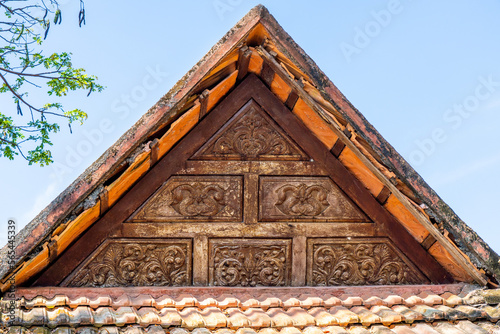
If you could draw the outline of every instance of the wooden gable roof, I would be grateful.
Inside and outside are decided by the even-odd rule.
[[[252,109],[290,148],[284,160],[303,161],[314,160],[316,167],[331,178],[345,202],[361,210],[350,210],[359,222],[368,217],[380,231],[370,236],[389,238],[392,248],[407,265],[414,266],[420,283],[473,282],[481,285],[496,284],[499,272],[497,255],[455,215],[347,100],[303,51],[283,30],[263,6],[257,6],[246,16],[163,98],[129,131],[31,223],[21,233],[16,249],[18,260],[14,270],[2,264],[0,287],[6,292],[14,278],[17,285],[57,285],[70,280],[68,275],[88,257],[77,245],[85,245],[94,250],[109,237],[120,237],[126,228],[121,225],[131,218],[138,220],[172,219],[173,212],[148,216],[148,198],[157,191],[160,197],[163,183],[184,168],[186,159],[210,161],[222,151],[213,148],[221,136],[220,129],[227,123],[230,132]],[[223,152],[224,160],[230,161],[239,157],[234,151]],[[7,248],[2,249],[2,263],[7,263]],[[257,160],[266,160],[266,154],[260,154]],[[304,285],[306,281],[300,280],[293,285]],[[257,105],[247,106],[251,99]],[[350,238],[346,231],[342,237]]]

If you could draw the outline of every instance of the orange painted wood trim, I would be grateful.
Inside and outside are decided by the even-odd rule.
[[[197,104],[187,111],[177,120],[173,123],[168,131],[160,138],[158,146],[158,153],[159,159],[163,156],[190,130],[198,123],[200,110],[200,104]]]
[[[329,151],[332,148],[338,138],[338,137],[324,120],[317,114],[299,97],[293,109],[293,113],[308,127],[319,140],[323,142]]]
[[[339,157],[339,159],[350,172],[352,173],[361,181],[374,197],[377,197],[382,190],[384,186],[383,182],[381,182],[357,156],[349,147],[345,147]]]
[[[112,184],[107,187],[108,193],[108,205],[112,206],[135,182],[149,170],[150,166],[150,152],[143,152],[137,156],[135,160],[123,173],[120,177],[115,180]]]
[[[384,207],[399,220],[418,242],[422,243],[426,237],[430,234],[429,232],[414,216],[396,197],[395,195],[391,194],[385,204]]]
[[[290,86],[288,86],[284,80],[278,75],[275,75],[270,87],[272,92],[276,95],[281,102],[285,103],[289,95],[292,90]]]
[[[235,85],[238,73],[238,70],[236,70],[225,79],[222,81],[210,91],[210,95],[208,96],[207,111],[208,113],[220,100],[220,99],[224,97],[229,91]]]

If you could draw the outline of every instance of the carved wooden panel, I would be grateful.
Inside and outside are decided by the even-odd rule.
[[[162,221],[196,220],[213,221],[242,221],[242,178],[237,176],[174,176],[167,181],[132,217],[131,221]]]
[[[291,239],[269,239],[265,240],[257,239],[212,239],[210,242],[210,257],[209,279],[210,285],[221,286],[285,286],[290,285],[291,267]]]
[[[269,221],[273,220],[284,221],[309,220],[314,221],[355,222],[364,222],[368,221],[367,217],[358,209],[328,177],[261,177],[259,188],[259,213],[261,221]]]
[[[254,102],[242,108],[224,127],[223,127],[194,155],[192,159],[211,160],[223,159],[228,160],[308,160],[309,158],[257,104]]]
[[[319,286],[346,285],[378,285],[401,284],[425,284],[429,282],[416,267],[398,250],[392,244],[389,240],[384,238],[334,239],[313,239],[308,239],[307,254],[307,279],[308,285]]]
[[[64,286],[79,287],[104,287],[127,286],[181,286],[190,285],[192,280],[191,270],[192,248],[190,239],[171,240],[143,239],[119,239],[117,240],[107,240],[86,259],[78,269],[63,282]]]

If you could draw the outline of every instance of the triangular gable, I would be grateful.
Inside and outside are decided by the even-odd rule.
[[[193,134],[200,119],[206,119],[213,109],[222,106],[229,91],[239,89],[248,72],[256,74],[265,88],[289,113],[270,115],[278,125],[291,115],[297,119],[302,133],[309,133],[311,141],[297,140],[293,137],[297,129],[284,129],[293,140],[287,142],[292,148],[288,157],[300,160],[305,157],[302,151],[318,163],[330,161],[324,169],[332,168],[333,180],[381,229],[390,249],[407,265],[406,256],[434,283],[452,280],[486,284],[487,278],[477,268],[487,269],[491,281],[497,271],[496,256],[475,234],[469,233],[464,224],[451,214],[443,214],[444,204],[409,172],[410,168],[348,102],[306,55],[289,37],[263,7],[257,7],[234,28],[181,82],[182,87],[177,87],[145,116],[110,152],[117,149],[137,156],[128,168],[120,166],[120,161],[104,157],[89,173],[92,177],[76,183],[39,218],[23,233],[46,230],[50,232],[34,232],[18,249],[22,261],[10,275],[3,269],[2,292],[9,286],[9,279],[14,272],[18,283],[29,282],[43,285],[52,284],[50,274],[65,268],[60,263],[64,256],[72,269],[85,261],[85,254],[79,254],[77,244],[93,245],[94,250],[109,237],[117,237],[113,228],[120,224],[151,196],[188,158],[214,157],[213,145],[218,140],[200,135],[195,139],[198,152],[180,153],[181,139]],[[82,212],[83,206],[79,206],[92,190],[91,201],[96,204]],[[146,151],[131,151],[140,146],[145,140],[151,142]],[[420,208],[418,204],[428,204],[430,216]],[[213,138],[223,124],[219,123],[211,131]],[[234,153],[226,153],[226,160],[238,159]],[[435,218],[444,224],[441,230],[435,227]],[[461,240],[461,249],[452,241],[452,236]],[[167,153],[171,159],[162,159]],[[264,155],[262,160],[273,159]],[[228,122],[232,113],[223,121]],[[95,235],[105,236],[96,240]],[[24,259],[29,253],[31,260]],[[65,218],[71,214],[76,218]]]

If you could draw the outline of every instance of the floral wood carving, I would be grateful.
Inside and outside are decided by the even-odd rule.
[[[191,242],[186,240],[170,241],[138,240],[114,240],[106,243],[93,253],[80,269],[67,280],[66,286],[79,287],[105,287],[128,286],[182,286],[189,285],[191,281]]]
[[[242,183],[241,177],[227,176],[176,176],[167,181],[131,218],[132,221],[166,221],[189,220],[210,220],[219,221],[224,220],[241,221]]]
[[[309,256],[311,268],[309,268],[309,284],[315,286],[350,285],[380,285],[403,284],[419,284],[428,283],[428,281],[413,264],[409,261],[386,240],[382,239],[364,239],[356,241],[316,241],[312,238],[309,242]]]
[[[302,183],[297,186],[286,184],[275,191],[278,193],[278,200],[275,204],[278,209],[286,215],[295,216],[316,216],[322,213],[330,205],[327,199],[328,194],[326,189],[320,185],[314,185],[308,186]]]
[[[212,285],[221,286],[284,286],[290,284],[290,272],[291,268],[290,251],[291,240],[241,240],[236,243],[232,241],[218,241],[212,242],[211,249],[211,258],[210,281]]]
[[[261,221],[294,221],[303,220],[322,221],[345,222],[368,222],[369,220],[362,212],[328,177],[264,176],[260,177],[259,194],[259,217]]]
[[[183,184],[177,187],[172,190],[172,200],[171,205],[180,215],[187,216],[215,216],[225,207],[225,190],[218,185],[212,184],[206,185],[198,182],[191,184]]]
[[[214,159],[249,160],[271,160],[276,159],[281,160],[285,159],[302,160],[308,160],[307,156],[298,147],[294,142],[285,135],[263,111],[258,111],[259,107],[253,104],[246,113],[239,113],[230,120],[227,126],[223,128],[193,157],[196,159]]]

